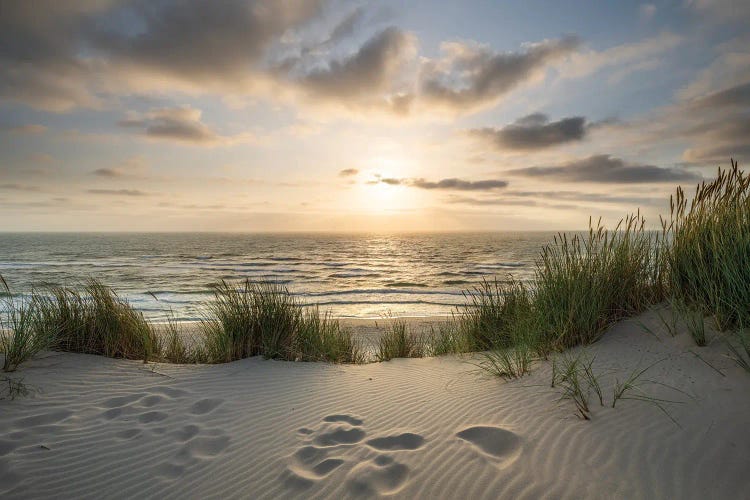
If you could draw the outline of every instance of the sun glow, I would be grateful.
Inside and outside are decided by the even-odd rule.
[[[365,212],[384,214],[412,210],[420,205],[414,190],[398,183],[410,177],[414,169],[410,161],[400,157],[380,155],[370,159],[367,163],[367,169],[363,172],[365,181],[355,190],[357,198],[356,203]]]

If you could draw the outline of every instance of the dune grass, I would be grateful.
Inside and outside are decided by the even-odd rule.
[[[719,169],[716,180],[698,185],[690,202],[681,187],[670,200],[671,216],[669,223],[664,223],[665,228],[673,237],[666,253],[666,259],[672,293],[687,304],[714,317],[721,330],[736,328],[742,323],[750,325],[750,178],[739,170],[737,162],[732,161],[730,170]]]
[[[339,321],[333,318],[328,312],[321,314],[316,306],[304,310],[294,340],[294,346],[295,360],[302,361],[327,361],[337,363],[361,363],[365,361],[365,354],[349,329],[341,327]]]
[[[601,224],[591,225],[587,236],[559,234],[550,245],[543,247],[537,266],[533,303],[534,313],[539,317],[540,341],[558,350],[596,341],[609,326],[620,319],[640,312],[662,299],[664,295],[662,261],[663,235],[645,230],[645,219],[637,214],[623,219],[614,230],[606,230]]]
[[[750,374],[750,332],[744,328],[740,327],[734,336],[734,339],[730,338],[727,339],[727,345],[730,351],[729,357],[740,367]]]
[[[449,354],[460,354],[472,351],[472,343],[465,333],[465,329],[461,329],[459,321],[455,315],[447,321],[430,326],[430,331],[426,338],[425,351],[427,355],[434,356],[441,356]]]
[[[491,280],[483,279],[479,285],[463,293],[467,299],[467,305],[461,308],[458,315],[458,326],[461,336],[468,345],[470,351],[481,351],[493,348],[510,347],[513,343],[513,331],[519,322],[520,316],[526,313],[530,306],[530,295],[528,289],[520,282],[511,279],[505,283],[495,279]]]
[[[223,281],[214,286],[214,300],[208,304],[208,316],[200,324],[206,361],[213,363],[227,362],[257,355],[272,359],[308,361],[325,361],[341,363],[357,363],[364,359],[363,353],[349,330],[341,328],[339,322],[327,314],[321,315],[316,307],[305,309],[285,286],[267,282],[257,283],[246,280],[236,285]]]
[[[159,354],[159,340],[152,325],[145,319],[142,313],[134,309],[126,300],[119,297],[116,292],[99,281],[90,278],[84,285],[81,291],[67,287],[52,287],[42,292],[34,292],[33,305],[41,328],[54,333],[51,347],[56,350],[92,354],[97,354],[115,358],[136,359],[147,361]]]
[[[406,321],[399,319],[392,319],[383,332],[378,341],[375,357],[378,361],[388,361],[395,358],[414,358],[423,357],[425,353],[425,347],[422,338],[418,336],[410,329],[409,325]]]
[[[39,352],[49,347],[52,342],[52,332],[39,323],[39,317],[32,298],[27,300],[14,300],[9,287],[1,275],[0,282],[4,290],[2,298],[4,313],[0,314],[0,350],[3,354],[3,362],[2,371],[7,372],[15,371],[19,365],[35,356]]]

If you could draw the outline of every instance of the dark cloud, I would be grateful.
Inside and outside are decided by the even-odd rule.
[[[490,190],[507,187],[508,182],[500,180],[491,180],[469,181],[453,178],[449,178],[434,182],[430,182],[423,179],[415,179],[411,185],[424,189],[445,189],[467,191],[477,191]]]
[[[708,95],[697,99],[692,104],[693,107],[701,109],[709,108],[711,109],[722,108],[746,107],[750,106],[750,82],[746,82],[739,85],[734,86]]]
[[[91,194],[102,195],[107,195],[126,196],[135,197],[148,196],[148,193],[139,190],[127,189],[90,189],[86,191]]]
[[[470,134],[483,139],[500,149],[525,150],[533,150],[542,149],[570,142],[582,140],[586,134],[587,130],[586,118],[580,116],[566,118],[550,123],[547,115],[536,113],[524,117],[511,124],[499,129],[490,127],[470,130]]]
[[[334,44],[354,34],[355,30],[365,19],[367,11],[364,6],[359,6],[352,11],[341,20],[334,28],[324,43],[324,45]]]
[[[531,167],[512,170],[507,173],[530,177],[540,177],[552,180],[571,182],[615,183],[647,183],[701,181],[702,176],[680,168],[668,168],[649,165],[628,164],[618,158],[614,158],[609,155],[595,155],[590,157],[573,161],[563,165]]]
[[[430,190],[480,191],[488,191],[507,187],[508,182],[500,180],[489,180],[469,181],[456,178],[449,178],[436,181],[428,181],[422,178],[399,179],[397,178],[380,178],[378,182],[393,185],[400,185]]]
[[[688,163],[701,164],[726,164],[731,157],[742,162],[750,161],[750,90],[750,82],[739,85],[690,101],[679,108],[676,116],[672,118],[677,124],[679,132],[690,141],[690,147],[684,151],[683,157]]]
[[[201,111],[190,107],[183,107],[179,108],[169,108],[155,109],[144,115],[133,115],[117,123],[123,127],[139,129],[145,136],[157,139],[180,141],[190,143],[214,143],[220,138],[207,126],[201,122]]]
[[[189,2],[171,0],[157,1],[130,1],[124,7],[115,10],[114,15],[128,16],[140,30],[97,29],[92,37],[98,48],[107,52],[113,58],[160,73],[169,73],[193,81],[224,80],[228,78],[241,78],[247,75],[249,69],[261,62],[267,48],[287,30],[315,16],[323,4],[323,0],[226,0],[219,2],[212,0],[197,0]]]
[[[462,204],[478,206],[542,206],[550,208],[580,208],[582,204],[590,204],[627,205],[632,210],[642,207],[664,205],[664,200],[659,198],[631,195],[615,195],[600,193],[594,193],[574,191],[505,191],[501,197],[493,196],[476,197],[466,196],[451,196],[446,201],[453,204]]]
[[[117,76],[127,75],[131,85],[139,86],[141,76],[153,81],[155,76],[168,76],[195,85],[218,82],[226,86],[246,84],[248,80],[259,73],[267,48],[278,40],[284,32],[317,16],[325,0],[197,0],[189,2],[178,0],[104,0],[97,2],[89,0],[40,0],[32,2],[2,2],[0,21],[0,97],[19,100],[38,108],[53,111],[64,111],[76,106],[95,106],[99,103],[101,90],[114,83],[123,84]]]
[[[124,176],[124,173],[117,169],[111,168],[101,168],[93,171],[92,174],[97,176],[111,178],[121,177]]]
[[[342,97],[365,96],[388,90],[393,76],[399,65],[413,45],[413,37],[396,28],[390,27],[373,36],[354,54],[344,59],[331,61],[324,67],[313,69],[297,80],[305,89],[324,96],[340,98]]]
[[[84,0],[73,0],[62,2],[51,0],[42,0],[35,2],[22,2],[4,1],[0,6],[0,99],[16,99],[41,109],[61,111],[83,102],[91,102],[83,85],[87,65],[77,57],[76,50],[81,41],[82,32],[87,16],[93,16],[101,9],[106,7],[106,2],[97,3]]]
[[[4,2],[0,19],[0,98],[17,100],[47,111],[65,111],[75,107],[104,107],[115,93],[160,91],[219,92],[233,96],[281,87],[302,92],[312,99],[323,98],[353,108],[385,110],[398,115],[406,115],[422,100],[424,110],[437,103],[464,111],[493,101],[534,76],[543,67],[576,49],[578,41],[574,36],[532,44],[515,53],[497,53],[487,48],[451,43],[440,60],[426,60],[418,83],[416,75],[419,65],[416,37],[392,26],[375,34],[360,47],[345,56],[349,39],[366,26],[369,30],[383,22],[385,10],[368,6],[352,8],[331,28],[323,42],[308,46],[296,36],[331,13],[330,4],[341,10],[341,5],[319,0],[197,0],[189,2],[178,0],[70,0],[65,2],[42,0],[35,2]],[[206,131],[171,123],[153,126],[152,136],[194,141],[208,140]]]
[[[307,47],[293,35],[314,24],[331,12],[327,0],[197,0],[189,2],[178,0],[71,0],[64,2],[41,0],[37,2],[4,2],[0,19],[0,98],[19,100],[37,108],[54,111],[102,106],[111,98],[111,92],[178,90],[220,92],[245,95],[258,89],[282,85],[350,107],[378,108],[406,116],[416,101],[467,109],[493,101],[522,83],[551,62],[576,49],[579,40],[571,37],[532,44],[517,53],[497,53],[485,48],[452,43],[442,58],[424,63],[419,85],[415,78],[418,64],[416,37],[392,26],[375,34],[358,49],[343,56],[346,43],[361,28],[382,24],[384,11],[367,6],[350,9],[329,32],[324,41]],[[163,137],[206,139],[200,131],[168,126],[154,134]],[[274,62],[277,51],[283,62]]]
[[[33,192],[37,192],[41,190],[38,186],[26,185],[14,183],[6,183],[4,184],[0,184],[0,190],[18,191]]]
[[[720,165],[728,165],[730,158],[739,161],[745,161],[750,158],[750,144],[745,141],[740,143],[733,143],[714,145],[702,145],[687,149],[684,153],[685,160],[689,163],[696,163],[705,164],[710,163]]]
[[[0,127],[0,131],[5,131],[18,134],[40,134],[46,131],[48,129],[45,126],[36,124],[28,124],[26,125],[14,126]]]
[[[524,51],[512,53],[496,53],[484,47],[476,47],[456,42],[443,45],[444,58],[425,63],[421,80],[421,91],[425,100],[459,110],[463,110],[495,102],[499,98],[533,76],[548,64],[573,52],[579,47],[580,41],[577,37],[569,36],[558,40],[549,40],[528,46]]]
[[[346,169],[340,170],[338,175],[342,177],[348,177],[357,175],[359,172],[359,170],[354,168],[350,168]]]

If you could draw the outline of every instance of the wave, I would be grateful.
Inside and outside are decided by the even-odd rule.
[[[387,306],[392,304],[405,305],[414,305],[419,304],[452,307],[465,305],[463,303],[441,302],[422,300],[404,300],[400,301],[390,300],[386,301],[376,300],[361,300],[359,301],[328,301],[311,303],[310,305],[326,306],[333,305],[358,305],[373,304]]]
[[[308,297],[318,297],[348,295],[360,295],[364,294],[377,295],[381,294],[384,295],[400,294],[405,295],[436,295],[459,296],[463,295],[460,291],[450,290],[423,290],[425,289],[414,290],[395,288],[377,288],[373,289],[360,289],[336,290],[313,292],[305,292],[297,293],[297,295]]]
[[[379,273],[367,273],[363,274],[355,273],[334,273],[329,275],[329,278],[373,278],[380,277],[383,275]]]
[[[429,287],[429,285],[421,283],[413,282],[391,282],[393,283],[388,283],[383,286],[390,287],[414,287],[425,288]]]
[[[446,285],[454,285],[469,284],[473,282],[466,280],[462,280],[458,279],[460,280],[447,280],[443,282]]]

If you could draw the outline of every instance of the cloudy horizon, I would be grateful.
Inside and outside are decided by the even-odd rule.
[[[565,5],[549,0],[495,2],[389,1],[296,0],[158,1],[137,0],[0,2],[0,231],[356,231],[555,230],[584,228],[591,215],[612,222],[639,209],[655,225],[677,184],[691,187],[736,159],[743,168],[750,159],[750,5],[736,0],[681,0],[647,3],[577,1]]]

